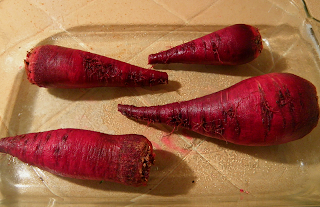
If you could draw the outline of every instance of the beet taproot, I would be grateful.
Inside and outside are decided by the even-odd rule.
[[[32,83],[42,87],[65,88],[81,88],[104,87],[126,87],[151,86],[168,83],[168,77],[167,73],[149,69],[142,68],[131,64],[100,55],[84,51],[53,45],[44,45],[33,48],[27,55],[25,61],[25,68],[28,80]]]
[[[288,73],[272,73],[246,79],[230,87],[206,96],[186,101],[172,103],[160,106],[139,107],[119,104],[118,109],[123,115],[135,119],[147,121],[149,123],[163,123],[175,127],[182,127],[196,132],[206,136],[216,138],[240,145],[258,146],[262,146],[282,144],[302,138],[312,131],[317,125],[319,118],[319,108],[316,88],[311,82],[296,75]]]
[[[79,179],[111,181],[128,185],[137,186],[146,185],[149,177],[150,168],[154,161],[154,154],[151,142],[145,137],[141,135],[132,134],[120,135],[110,135],[98,132],[87,130],[67,128],[35,133],[24,134],[0,139],[0,152],[9,154],[26,163],[60,176]]]
[[[242,24],[236,24],[224,28],[209,34],[174,47],[148,56],[148,60],[149,64],[163,64],[176,63],[199,64],[226,65],[240,65],[252,61],[259,56],[263,48],[261,35],[258,29],[250,25]]]

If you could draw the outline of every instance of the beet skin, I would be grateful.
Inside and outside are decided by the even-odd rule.
[[[24,162],[57,175],[78,179],[99,180],[111,181],[134,186],[146,185],[148,180],[150,168],[154,160],[154,155],[151,142],[142,135],[129,134],[125,135],[110,135],[88,130],[74,129],[60,129],[50,131],[20,135],[0,139],[0,152],[9,154],[19,159]]]
[[[263,48],[261,36],[257,28],[249,25],[241,24],[237,24],[222,29],[199,38],[155,54],[150,54],[148,58],[149,64],[153,64],[162,63],[162,64],[175,63],[202,64],[225,65],[238,65],[247,63],[253,60],[259,56]]]
[[[272,73],[246,79],[226,89],[206,96],[183,102],[177,102],[160,106],[142,107],[138,107],[127,105],[118,105],[118,110],[125,116],[140,120],[144,120],[149,123],[155,122],[167,124],[174,127],[183,127],[207,136],[216,138],[240,145],[262,146],[282,144],[302,138],[312,131],[317,125],[319,118],[319,109],[317,93],[315,86],[307,80],[295,75],[287,73]]]
[[[28,80],[32,83],[42,87],[71,88],[86,88],[112,86],[120,87],[139,86],[151,86],[160,84],[164,84],[168,82],[168,77],[167,73],[139,67],[121,61],[91,53],[83,51],[52,45],[46,45],[33,48],[27,55],[25,62],[25,69],[27,74]]]

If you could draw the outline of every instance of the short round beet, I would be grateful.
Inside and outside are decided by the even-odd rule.
[[[163,64],[176,63],[199,64],[226,65],[239,65],[247,63],[253,60],[259,56],[263,48],[261,35],[258,29],[250,25],[242,24],[235,24],[237,25],[232,25],[183,44],[179,45],[167,50],[159,52],[155,54],[150,54],[148,58],[149,64],[156,64],[160,63]]]
[[[134,186],[146,185],[149,177],[150,168],[154,161],[154,155],[151,142],[145,137],[141,135],[130,134],[122,135],[110,135],[93,131],[69,128],[14,136],[0,139],[0,152],[9,154],[19,159],[24,162],[57,175],[78,179],[111,181]]]
[[[147,121],[149,123],[155,122],[162,123],[175,127],[183,127],[207,136],[223,140],[240,145],[257,146],[264,146],[282,144],[302,138],[312,131],[318,125],[319,115],[319,109],[317,93],[315,86],[307,80],[293,74],[287,73],[272,73],[246,79],[228,88],[206,96],[187,101],[173,103],[161,106],[141,107],[137,107],[130,105],[118,105],[118,110],[124,115],[135,119]]]
[[[88,52],[54,45],[44,45],[33,48],[27,55],[25,62],[25,68],[28,79],[31,83],[35,84],[41,87],[66,88],[81,88],[104,87],[127,87],[148,86],[152,86],[160,84],[166,84],[168,81],[168,77],[167,73],[149,69],[146,69],[117,60]]]

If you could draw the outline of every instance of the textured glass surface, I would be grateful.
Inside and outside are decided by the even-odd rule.
[[[310,205],[320,203],[320,125],[307,136],[300,140],[278,146],[264,147],[251,147],[239,146],[205,137],[182,129],[174,130],[170,127],[158,124],[147,125],[126,118],[117,111],[117,104],[131,104],[139,106],[158,105],[178,101],[188,100],[218,91],[250,77],[272,72],[288,72],[296,74],[311,81],[320,90],[318,30],[318,20],[307,14],[302,1],[251,0],[235,1],[230,0],[180,1],[157,0],[129,1],[102,0],[52,1],[42,1],[32,0],[21,2],[17,0],[1,0],[0,5],[0,69],[1,73],[0,108],[0,133],[1,137],[68,127],[94,130],[110,134],[124,134],[131,133],[142,134],[152,141],[156,155],[156,163],[151,169],[149,182],[146,187],[131,187],[109,182],[85,181],[59,177],[26,164],[8,155],[0,154],[0,204],[14,204],[18,206],[43,206],[104,204],[117,205],[170,205],[197,206],[201,204],[223,204],[227,206],[256,206],[295,205],[299,204]],[[36,45],[51,44],[80,49],[107,56],[147,68],[152,68],[147,63],[148,55],[171,47],[201,36],[229,25],[238,23],[250,24],[259,28],[263,39],[264,50],[256,60],[244,65],[231,67],[175,64],[153,66],[157,70],[166,71],[169,76],[169,84],[152,87],[132,88],[54,89],[41,88],[30,84],[26,78],[23,61],[27,52]]]

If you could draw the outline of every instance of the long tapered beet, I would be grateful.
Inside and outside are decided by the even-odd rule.
[[[302,138],[313,130],[317,125],[319,118],[319,109],[317,93],[314,85],[310,82],[298,76],[287,73],[272,73],[247,79],[240,82],[226,89],[206,96],[183,102],[177,102],[160,106],[142,107],[138,107],[127,105],[118,105],[118,110],[124,115],[135,119],[161,123],[176,127],[180,126],[194,131],[207,136],[216,138],[240,145],[263,146],[281,144]]]
[[[243,24],[237,24],[222,29],[199,38],[155,54],[150,54],[148,58],[149,64],[155,64],[160,63],[164,64],[173,63],[206,64],[221,65],[238,65],[247,63],[258,57],[263,48],[261,36],[257,28]]]
[[[27,55],[25,62],[25,69],[27,74],[28,80],[32,83],[42,87],[71,88],[86,88],[112,86],[151,86],[160,84],[164,84],[168,82],[168,77],[167,73],[139,67],[121,61],[91,53],[83,51],[52,45],[46,45],[33,48]]]
[[[146,185],[149,175],[150,168],[154,160],[154,155],[152,145],[148,139],[141,135],[130,134],[124,135],[110,135],[88,130],[74,129],[59,129],[50,131],[20,135],[0,139],[0,152],[9,154],[28,164],[35,166],[61,176],[80,179],[112,181],[128,185],[137,186]]]

